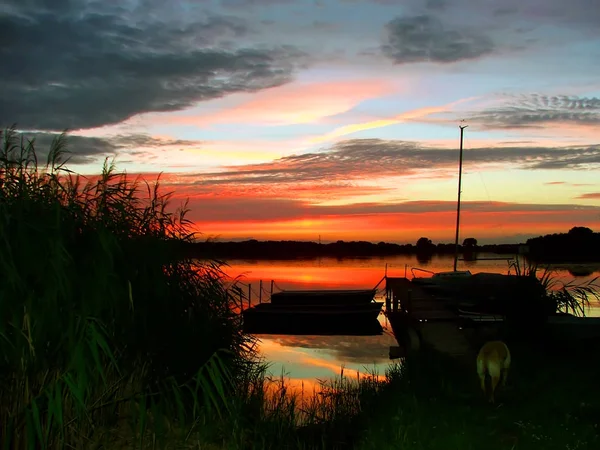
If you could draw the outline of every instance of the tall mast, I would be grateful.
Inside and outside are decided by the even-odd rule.
[[[453,269],[456,273],[459,251],[459,236],[460,218],[461,196],[462,169],[463,157],[463,139],[464,129],[468,126],[466,125],[464,126],[459,126],[460,130],[460,140],[459,163],[458,193],[457,210],[456,221],[455,244],[455,253]]]

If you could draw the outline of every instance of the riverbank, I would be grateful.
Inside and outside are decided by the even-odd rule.
[[[597,381],[600,374],[596,346],[592,351],[572,348],[560,352],[555,348],[509,343],[514,358],[506,389],[498,393],[495,407],[486,403],[480,390],[474,363],[472,372],[465,372],[464,367],[441,355],[427,352],[407,363],[407,378],[389,386],[390,391],[376,416],[372,417],[360,447],[364,449],[390,449],[394,448],[423,449],[595,449],[600,444],[599,427],[600,398]]]
[[[481,393],[474,363],[472,372],[452,359],[426,348],[389,372],[385,380],[379,383],[372,379],[356,383],[351,374],[333,381],[323,393],[304,401],[305,424],[297,428],[294,423],[298,418],[299,399],[286,390],[285,382],[277,381],[278,387],[270,397],[259,394],[229,417],[202,425],[184,437],[171,437],[171,446],[178,442],[185,448],[244,449],[391,449],[498,449],[595,449],[600,443],[599,415],[600,397],[597,387],[600,365],[597,360],[587,360],[589,353],[579,348],[559,349],[530,344],[518,344],[509,342],[513,360],[507,388],[499,391],[496,405],[488,404]]]

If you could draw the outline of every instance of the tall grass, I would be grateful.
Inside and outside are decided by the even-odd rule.
[[[154,185],[115,171],[115,163],[106,161],[99,177],[86,180],[65,167],[66,135],[59,135],[52,143],[45,164],[38,163],[34,141],[26,140],[12,128],[1,132],[0,167],[0,445],[4,448],[50,448],[83,445],[88,439],[97,439],[101,427],[128,420],[143,437],[146,426],[166,417],[180,423],[196,420],[202,411],[218,415],[251,350],[249,339],[243,335],[223,284],[221,267],[212,261],[199,262],[181,258],[181,247],[193,239],[186,216],[186,205],[172,212],[169,208],[170,194],[162,194],[158,178]]]

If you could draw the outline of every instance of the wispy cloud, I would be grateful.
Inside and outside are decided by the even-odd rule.
[[[260,125],[280,125],[313,123],[323,118],[346,112],[362,101],[394,92],[394,88],[390,82],[376,79],[347,81],[308,83],[293,83],[264,90],[239,101],[236,105],[216,111],[210,106],[210,111],[197,113],[192,112],[170,117],[160,117],[162,122],[205,126],[213,124],[233,124],[246,123]]]
[[[419,108],[414,110],[407,111],[391,118],[371,121],[360,123],[351,124],[339,127],[324,135],[310,140],[315,143],[328,141],[343,136],[363,131],[370,130],[406,122],[424,120],[430,116],[439,113],[451,112],[452,108],[462,103],[468,102],[475,99],[475,97],[458,100],[446,105]]]
[[[487,108],[479,112],[471,113],[468,121],[481,124],[487,128],[504,129],[537,128],[558,124],[568,124],[592,126],[597,127],[600,123],[600,98],[592,97],[566,96],[567,95],[554,96],[535,94],[530,95],[506,96],[500,106]]]
[[[596,193],[585,193],[580,195],[574,198],[578,199],[593,200],[600,199],[600,193],[598,192],[594,192]]]
[[[330,150],[317,153],[308,153],[280,158],[270,163],[256,164],[234,167],[218,172],[202,174],[200,183],[213,184],[229,184],[242,183],[246,184],[316,182],[323,180],[334,181],[366,180],[381,177],[393,177],[411,175],[436,168],[455,167],[457,160],[456,151],[429,147],[415,142],[374,139],[356,139],[339,142],[333,145]],[[502,147],[472,148],[465,150],[464,160],[471,164],[488,165],[507,164],[524,169],[541,169],[584,168],[600,164],[600,145],[576,147]]]

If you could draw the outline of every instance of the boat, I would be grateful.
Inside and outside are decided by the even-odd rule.
[[[365,289],[361,290],[285,290],[272,294],[270,302],[273,305],[360,305],[369,304],[373,299],[376,293],[376,289]]]
[[[382,330],[377,319],[383,306],[383,302],[371,302],[360,304],[281,304],[265,303],[254,306],[242,312],[244,331],[249,333],[306,334],[379,334]]]
[[[453,264],[453,270],[449,271],[435,272],[420,268],[414,267],[410,269],[413,276],[411,282],[422,287],[433,294],[438,294],[445,297],[451,297],[457,295],[462,295],[466,286],[470,283],[479,284],[483,278],[487,284],[498,282],[498,277],[504,277],[517,278],[512,275],[505,275],[487,272],[481,272],[474,274],[467,270],[457,270],[459,251],[460,214],[461,210],[462,171],[463,159],[463,140],[465,126],[460,126],[459,176],[458,179],[458,191],[456,221],[455,236],[455,252]],[[430,274],[430,276],[419,276],[414,272],[421,272]],[[507,258],[484,258],[487,259],[509,259]],[[491,286],[486,291],[491,292]]]
[[[456,219],[455,240],[455,253],[453,266],[453,270],[436,273],[422,269],[416,268],[410,269],[412,270],[418,270],[432,273],[432,277],[426,284],[431,285],[435,285],[439,283],[443,283],[457,279],[461,280],[472,275],[470,271],[457,271],[458,253],[459,255],[458,248],[460,224],[461,191],[462,179],[463,151],[463,144],[464,130],[468,125],[459,126],[460,130],[459,172],[458,183],[458,194]],[[414,271],[413,272],[413,280],[415,280],[414,275]]]

